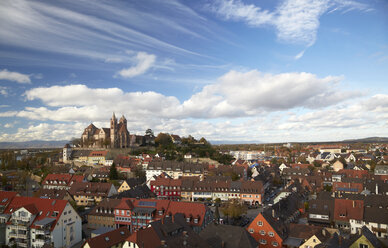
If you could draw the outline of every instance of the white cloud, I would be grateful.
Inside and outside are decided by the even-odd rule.
[[[18,72],[13,72],[6,70],[8,69],[4,69],[0,71],[0,80],[14,81],[15,82],[23,84],[27,84],[31,83],[30,76],[30,75],[23,74]]]
[[[7,87],[0,86],[0,95],[4,96],[8,96],[8,94]]]
[[[267,25],[272,26],[276,29],[276,33],[279,40],[287,42],[305,44],[309,46],[315,43],[318,28],[320,24],[319,19],[324,13],[342,10],[348,11],[353,10],[370,10],[368,5],[349,0],[283,0],[272,12],[268,10],[264,10],[253,4],[245,4],[240,0],[218,0],[211,6],[211,10],[227,20],[242,21],[253,27],[259,27]]]
[[[12,123],[7,123],[3,125],[5,126],[3,127],[7,128],[11,128],[15,125]]]
[[[137,64],[127,69],[123,69],[117,73],[124,78],[129,78],[137,76],[143,74],[147,71],[153,66],[154,66],[156,60],[156,56],[152,54],[150,54],[143,52],[138,52],[135,58]]]
[[[25,92],[26,100],[40,100],[50,108],[44,107],[35,108],[28,107],[18,112],[17,116],[32,119],[37,119],[61,121],[92,120],[103,120],[109,117],[112,112],[118,112],[138,118],[148,115],[158,118],[205,118],[242,117],[253,116],[260,113],[292,109],[297,107],[314,108],[321,108],[341,102],[352,97],[360,96],[360,92],[342,92],[336,85],[341,81],[342,77],[329,76],[324,78],[319,78],[315,75],[310,73],[294,73],[268,74],[255,70],[246,72],[230,71],[218,79],[215,83],[204,86],[202,90],[181,103],[176,97],[167,96],[154,92],[124,92],[118,88],[89,88],[84,85],[71,85],[33,88]]]
[[[42,140],[69,140],[73,137],[79,137],[83,129],[87,123],[63,124],[57,124],[42,123],[35,125],[31,125],[26,128],[18,128],[17,132],[12,134],[6,133],[0,134],[0,141],[19,141]]]

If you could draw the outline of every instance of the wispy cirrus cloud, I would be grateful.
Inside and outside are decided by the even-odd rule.
[[[7,69],[2,69],[4,70],[0,70],[0,80],[12,81],[15,82],[23,84],[30,84],[31,82],[30,75],[25,74],[17,72],[8,71]]]
[[[252,27],[257,27],[270,26],[275,28],[278,39],[284,42],[302,44],[309,46],[313,45],[316,41],[317,33],[320,24],[319,19],[323,14],[341,10],[345,11],[358,10],[370,11],[371,9],[368,5],[350,0],[284,0],[272,11],[266,10],[254,4],[246,4],[239,0],[217,0],[215,3],[210,5],[210,9],[221,17],[227,20],[241,21]]]
[[[201,29],[201,25],[194,21],[182,22],[183,18],[198,20],[198,16],[192,11],[191,12],[184,8],[179,3],[171,4],[158,3],[159,8],[176,8],[185,12],[180,15],[168,16],[164,13],[154,14],[153,10],[135,8],[131,7],[131,3],[112,2],[107,4],[102,1],[96,1],[91,9],[88,1],[78,1],[72,4],[47,2],[19,0],[5,0],[0,2],[0,44],[25,48],[41,51],[59,53],[79,57],[90,58],[102,61],[109,60],[114,53],[117,60],[127,61],[128,57],[123,51],[129,49],[139,51],[156,50],[180,55],[205,56],[199,53],[181,47],[175,44],[165,33],[182,33],[197,38],[202,38],[196,31]]]
[[[134,59],[136,60],[136,64],[134,66],[124,69],[120,70],[117,74],[125,78],[130,78],[143,74],[147,71],[154,66],[156,60],[156,56],[152,54],[149,54],[145,52],[138,52]]]

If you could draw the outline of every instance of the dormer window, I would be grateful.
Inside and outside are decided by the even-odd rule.
[[[195,224],[198,224],[198,218],[195,218],[194,221]]]
[[[190,220],[190,217],[187,217],[186,219],[186,223],[187,221],[189,224]]]

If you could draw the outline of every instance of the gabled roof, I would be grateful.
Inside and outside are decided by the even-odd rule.
[[[8,205],[12,200],[14,197],[18,195],[18,193],[17,192],[9,191],[0,191],[0,206],[4,206],[4,207]]]
[[[360,200],[340,199],[335,199],[334,212],[334,220],[339,221],[348,221],[351,219],[359,220],[363,220],[364,201]]]
[[[205,229],[200,232],[200,237],[204,239],[211,247],[216,248],[226,247],[247,248],[251,247],[254,248],[258,247],[258,243],[246,230],[246,229],[238,226],[226,225],[217,225],[213,223],[213,224],[208,225]]]
[[[26,208],[26,209],[32,213],[37,215],[32,224],[32,227],[34,227],[36,222],[46,218],[54,218],[55,221],[51,227],[51,230],[54,229],[56,223],[59,219],[63,211],[68,203],[66,200],[44,199],[37,198],[33,197],[20,197],[16,196],[18,197],[14,197],[10,204],[7,207],[4,212],[5,213],[11,214],[18,209],[22,207]]]
[[[128,228],[124,227],[122,227],[103,234],[101,234],[93,238],[91,238],[85,241],[84,246],[86,243],[92,248],[109,248],[118,244],[124,243],[126,239],[130,236],[130,232]]]

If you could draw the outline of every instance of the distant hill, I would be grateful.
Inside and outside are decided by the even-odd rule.
[[[355,139],[344,140],[341,142],[350,143],[383,143],[388,142],[388,137],[367,137],[369,138]]]
[[[263,142],[259,141],[237,141],[225,140],[222,140],[218,141],[208,141],[213,145],[225,145],[232,144],[230,145],[234,144],[232,145],[239,144],[263,144]]]
[[[70,142],[66,140],[56,141],[50,141],[36,140],[32,140],[34,141],[16,142],[0,142],[0,149],[16,149],[35,148],[63,148],[66,143]]]

